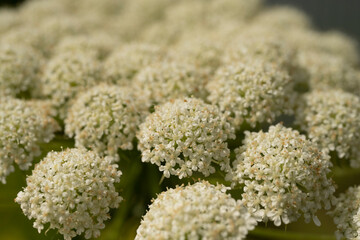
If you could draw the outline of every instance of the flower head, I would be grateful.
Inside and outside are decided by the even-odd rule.
[[[137,231],[136,240],[149,239],[153,240],[158,239],[187,239],[192,240],[199,239],[210,240],[231,239],[236,240],[244,239],[249,230],[254,229],[256,222],[242,205],[240,201],[233,199],[230,195],[226,193],[227,189],[224,185],[212,185],[205,181],[184,187],[183,185],[174,189],[169,189],[158,196],[149,207],[149,210],[144,217]]]
[[[0,98],[0,177],[0,181],[5,184],[7,176],[14,171],[14,162],[18,165],[21,170],[27,170],[32,164],[33,158],[41,154],[39,143],[48,142],[54,137],[54,132],[58,130],[58,126],[55,121],[45,112],[47,108],[39,103],[29,102],[8,98]]]
[[[54,104],[58,109],[60,118],[65,119],[69,103],[78,93],[96,85],[100,81],[101,71],[100,64],[91,54],[81,53],[74,54],[70,52],[65,52],[56,56],[50,60],[44,70],[44,73],[42,77],[43,91],[44,96],[53,100]]]
[[[345,238],[355,240],[360,239],[360,186],[354,186],[356,187],[351,187],[347,189],[345,193],[340,194],[340,195],[334,202],[335,207],[333,210],[329,211],[329,215],[331,215],[337,227],[337,231],[335,233],[336,237],[340,240]]]
[[[328,209],[335,190],[333,183],[327,176],[330,171],[331,163],[328,155],[318,150],[316,144],[306,139],[304,135],[300,135],[297,131],[279,125],[271,126],[268,132],[246,132],[246,136],[244,140],[244,145],[235,150],[236,155],[236,159],[233,164],[233,170],[226,178],[232,181],[233,186],[240,184],[244,184],[244,192],[242,195],[242,201],[251,213],[265,221],[270,220],[277,226],[281,225],[281,221],[286,224],[297,220],[303,214],[306,222],[310,222],[311,216],[318,226],[320,223],[315,213],[324,206]]]
[[[104,221],[110,218],[109,213],[109,208],[117,208],[122,199],[115,190],[114,183],[120,182],[121,171],[117,170],[117,165],[113,165],[110,160],[101,158],[95,153],[90,151],[75,149],[68,149],[61,152],[51,152],[39,163],[35,167],[31,175],[27,177],[27,186],[20,192],[19,192],[15,201],[20,204],[23,212],[30,219],[36,219],[33,225],[40,233],[46,224],[50,224],[49,229],[55,228],[68,240],[84,232],[86,239],[100,236],[100,229],[104,228]]]
[[[174,174],[180,178],[191,176],[194,170],[202,173],[206,176],[215,172],[214,163],[219,164],[222,170],[229,171],[229,157],[230,151],[227,146],[226,139],[235,138],[234,130],[227,121],[225,115],[223,115],[217,107],[213,105],[206,104],[201,100],[193,98],[180,98],[182,99],[172,100],[155,108],[155,112],[150,115],[146,118],[145,122],[140,125],[140,129],[137,135],[139,142],[138,148],[142,151],[142,162],[150,162],[159,166],[165,177],[169,177]]]
[[[54,50],[54,54],[57,55],[66,52],[70,52],[74,54],[81,53],[85,52],[91,54],[96,58],[100,60],[105,59],[112,50],[116,44],[114,39],[108,35],[101,33],[86,35],[70,36],[65,38],[61,40]]]
[[[138,72],[146,66],[153,63],[159,61],[163,57],[163,53],[160,47],[156,45],[136,43],[138,44],[133,43],[131,44],[125,45],[114,51],[104,63],[105,75],[105,79],[112,83],[125,85],[132,82],[131,81]]]
[[[300,103],[296,113],[296,121],[302,130],[306,131],[310,139],[311,139],[318,144],[320,148],[330,151],[336,151],[339,158],[350,158],[350,165],[354,167],[360,167],[360,159],[354,156],[360,156],[359,144],[360,146],[360,101],[359,97],[341,90],[327,90],[325,91],[314,91],[305,95]]]
[[[220,107],[221,111],[230,113],[232,123],[236,129],[240,128],[245,121],[253,127],[258,123],[268,122],[270,123],[274,121],[276,117],[283,113],[292,113],[292,110],[294,98],[293,85],[287,73],[283,71],[275,65],[265,64],[261,61],[254,61],[249,64],[241,63],[236,63],[224,66],[219,69],[214,79],[207,86],[209,93],[208,100],[214,104],[216,104]]]
[[[142,69],[134,79],[134,85],[138,88],[140,88],[149,99],[152,104],[156,104],[163,103],[171,99],[194,96],[197,97],[205,96],[204,87],[206,83],[206,79],[201,77],[197,69],[193,65],[178,61],[174,62],[160,62],[148,66]]]
[[[37,79],[40,66],[40,58],[32,48],[22,45],[18,45],[2,44],[0,47],[0,94],[7,96],[12,96],[14,97],[23,92],[27,92],[34,95],[36,90],[39,85]]]
[[[118,159],[117,150],[119,149],[129,150],[133,148],[133,140],[138,127],[147,113],[147,106],[129,88],[107,85],[99,85],[81,94],[76,100],[69,110],[68,115],[65,121],[65,133],[71,137],[75,135],[75,143],[76,147],[85,147],[93,150],[102,155],[111,156]]]

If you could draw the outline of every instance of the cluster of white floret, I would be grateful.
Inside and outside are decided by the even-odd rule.
[[[192,185],[178,187],[174,189],[169,189],[157,196],[157,197],[150,206],[137,231],[136,240],[177,239],[187,239],[191,240],[202,239],[208,240],[227,239],[231,240],[240,239],[244,239],[249,230],[253,230],[257,222],[248,212],[241,202],[234,199],[225,192],[229,189],[223,185],[213,185],[203,180]]]
[[[334,183],[327,176],[330,171],[331,164],[329,155],[320,151],[315,144],[296,131],[279,124],[275,126],[271,126],[268,132],[247,132],[243,144],[240,148],[235,149],[236,159],[233,163],[233,169],[227,177],[232,183],[233,187],[239,184],[244,184],[244,192],[242,195],[242,201],[255,216],[260,217],[263,221],[272,220],[276,226],[280,226],[282,222],[285,224],[296,221],[303,213],[306,223],[312,219],[316,225],[321,225],[315,213],[324,206],[326,210],[330,208],[332,196],[335,191]]]
[[[137,136],[139,140],[138,148],[142,151],[142,161],[158,165],[165,177],[169,177],[174,174],[180,178],[191,176],[193,172],[198,171],[207,176],[215,172],[214,164],[219,165],[222,170],[228,172],[230,167],[230,151],[225,140],[235,138],[234,130],[231,126],[226,117],[216,106],[204,103],[202,100],[194,98],[180,98],[155,107],[155,112],[148,116],[143,124],[140,125],[140,130]]]
[[[20,192],[19,192],[15,201],[20,204],[21,208],[26,216],[30,219],[35,219],[34,226],[40,232],[44,229],[44,225],[49,224],[50,229],[55,228],[68,240],[84,232],[86,239],[100,236],[100,230],[104,228],[104,221],[110,218],[109,213],[109,208],[117,208],[122,199],[115,190],[114,183],[120,182],[121,171],[117,170],[117,165],[112,164],[111,159],[103,158],[99,157],[96,153],[84,150],[74,149],[68,149],[61,152],[50,152],[34,169],[31,176],[27,177],[27,186]]]
[[[122,161],[121,156],[138,151],[142,162],[156,165],[164,177],[187,183],[190,177],[206,178],[192,185],[176,187],[159,194],[150,206],[137,231],[136,239],[243,239],[258,221],[271,221],[277,226],[297,221],[301,217],[318,225],[317,211],[335,206],[330,212],[338,228],[337,236],[360,240],[360,213],[358,188],[352,188],[335,199],[335,184],[331,178],[333,163],[352,168],[360,168],[360,62],[355,41],[338,32],[317,32],[303,13],[288,7],[264,8],[261,0],[104,0],[29,0],[16,10],[0,9],[0,181],[5,185],[7,176],[15,170],[15,162],[21,170],[28,170],[46,145],[56,136],[75,139],[75,148],[50,153],[37,164],[27,179],[27,186],[18,194],[16,201],[29,219],[34,219],[34,227],[41,231],[47,226],[70,239],[84,233],[85,238],[98,237],[105,221],[110,218],[110,208],[117,208],[122,199],[116,191],[121,173],[117,164]],[[225,192],[230,189],[238,193],[235,198]],[[208,183],[215,179],[223,184],[214,185]]]

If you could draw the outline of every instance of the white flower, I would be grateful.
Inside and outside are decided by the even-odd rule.
[[[6,178],[10,173],[14,171],[14,162],[18,165],[21,170],[27,170],[32,164],[33,158],[41,154],[39,143],[48,142],[54,137],[54,132],[58,130],[59,128],[57,124],[46,112],[48,108],[39,102],[27,102],[15,99],[7,98],[0,98],[0,180],[4,185],[6,182]]]
[[[233,163],[233,169],[231,173],[227,175],[227,179],[232,181],[232,186],[244,184],[244,192],[242,195],[242,200],[245,206],[247,206],[250,212],[264,221],[271,220],[277,226],[296,221],[303,213],[306,223],[313,219],[315,224],[320,224],[315,213],[323,207],[329,208],[335,189],[332,180],[327,178],[331,166],[330,157],[325,153],[318,150],[316,144],[306,139],[304,135],[300,135],[297,131],[278,125],[270,127],[269,131],[265,133],[261,131],[257,133],[246,132],[246,136],[244,140],[244,145],[235,150],[236,155],[236,159]]]
[[[40,58],[33,49],[24,45],[12,45],[4,43],[0,47],[0,94],[7,96],[12,96],[14,97],[21,93],[26,92],[34,95],[39,85],[38,80],[37,82],[38,76],[37,75],[39,71],[41,61]]]
[[[70,36],[62,39],[56,47],[54,51],[54,55],[60,54],[66,52],[70,52],[74,54],[81,53],[85,52],[91,54],[96,58],[100,60],[105,59],[115,46],[116,44],[114,39],[108,35],[100,32],[97,32],[90,35],[84,35]]]
[[[357,71],[345,60],[339,56],[328,53],[324,53],[317,51],[304,51],[299,52],[298,56],[299,62],[309,73],[310,77],[309,82],[311,89],[319,90],[323,90],[325,88],[339,88],[357,95],[360,96],[360,78]]]
[[[256,26],[263,26],[281,30],[284,31],[288,31],[289,28],[304,29],[311,28],[311,22],[308,16],[304,12],[299,10],[296,8],[288,6],[276,6],[278,7],[269,8],[262,11],[257,15],[255,17],[253,23]]]
[[[353,167],[360,167],[360,101],[359,97],[341,90],[324,90],[322,91],[314,91],[304,95],[303,99],[299,104],[296,115],[296,121],[300,128],[308,133],[309,138],[318,144],[320,148],[330,151],[335,151],[340,159],[346,158],[350,160],[350,165]]]
[[[27,176],[27,186],[20,192],[19,192],[15,201],[20,204],[23,212],[30,219],[35,219],[34,228],[41,232],[45,225],[49,223],[49,229],[55,228],[63,235],[66,240],[69,240],[77,235],[84,233],[86,239],[100,236],[100,230],[104,228],[104,221],[110,218],[109,213],[110,208],[117,208],[122,199],[115,190],[114,183],[120,182],[121,171],[117,170],[117,165],[113,165],[110,160],[101,158],[95,153],[90,151],[75,149],[68,149],[61,152],[51,152],[39,163],[35,167],[31,176]]]
[[[85,147],[95,151],[102,155],[112,156],[118,159],[117,151],[119,149],[129,150],[133,148],[133,140],[139,125],[147,114],[147,106],[130,88],[108,85],[99,85],[81,94],[76,100],[69,110],[67,118],[65,121],[65,133],[71,137],[75,136],[75,143],[76,147]]]
[[[294,100],[293,84],[286,72],[282,71],[277,65],[268,64],[255,60],[249,63],[239,62],[224,66],[219,69],[214,79],[207,86],[209,93],[208,100],[212,103],[218,105],[223,112],[229,112],[232,119],[232,123],[236,129],[240,129],[242,124],[246,122],[253,127],[258,123],[268,122],[270,123],[274,121],[276,117],[284,113],[291,114]]]
[[[226,140],[235,138],[234,130],[226,120],[226,116],[222,114],[216,106],[206,104],[201,100],[193,98],[184,98],[173,100],[155,108],[155,112],[148,116],[143,124],[140,125],[140,129],[137,135],[139,142],[138,147],[142,154],[142,161],[158,165],[165,177],[169,177],[174,174],[180,178],[191,176],[193,172],[200,172],[207,176],[215,172],[214,163],[220,165],[221,170],[228,171],[230,167],[229,164],[229,157],[230,151],[227,146]]]
[[[173,61],[167,62],[160,62],[148,66],[142,69],[135,78],[133,84],[138,88],[140,88],[149,99],[152,104],[156,104],[163,103],[171,99],[194,96],[197,97],[201,97],[205,95],[204,88],[207,79],[202,77],[194,66],[190,64],[179,61]]]
[[[142,69],[146,66],[152,63],[160,60],[163,56],[163,51],[159,46],[155,45],[140,43],[132,43],[121,46],[120,49],[114,51],[107,59],[104,64],[104,69],[105,79],[110,82],[116,84],[120,84],[125,85],[129,84],[136,74]]]
[[[46,66],[42,77],[43,91],[44,96],[53,100],[54,104],[58,109],[60,118],[65,119],[69,103],[79,92],[86,90],[96,85],[100,81],[101,73],[101,68],[99,62],[90,54],[83,53],[78,52],[74,54],[70,52],[64,52],[51,59]]]
[[[335,208],[333,210],[329,211],[329,215],[331,215],[337,227],[335,234],[338,240],[345,238],[353,240],[360,240],[360,185],[355,187],[349,187],[345,193],[340,194],[334,203]]]
[[[212,185],[205,181],[202,181],[185,187],[181,186],[174,189],[169,189],[158,196],[150,206],[137,231],[136,240],[175,239],[182,239],[195,240],[199,239],[210,240],[218,240],[222,239],[231,240],[239,240],[244,239],[249,230],[254,229],[256,222],[242,205],[241,202],[234,199],[225,192],[229,189],[222,185]]]

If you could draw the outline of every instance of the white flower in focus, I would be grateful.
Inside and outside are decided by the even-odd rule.
[[[20,192],[19,192],[15,201],[21,205],[21,209],[28,218],[36,220],[33,225],[40,233],[43,229],[45,224],[50,224],[49,229],[56,229],[63,235],[65,240],[69,240],[74,237],[83,233],[86,239],[99,237],[101,229],[105,227],[104,222],[110,218],[109,212],[110,208],[117,208],[122,198],[118,195],[113,184],[120,181],[121,171],[117,170],[117,165],[112,164],[111,160],[106,158],[101,158],[95,153],[90,151],[75,149],[68,149],[61,152],[51,152],[39,163],[35,167],[31,175],[26,178],[27,186]]]
[[[203,181],[185,187],[181,186],[174,189],[169,189],[158,196],[150,206],[137,231],[136,240],[179,239],[198,240],[196,239],[213,240],[240,240],[245,238],[249,230],[254,229],[256,222],[243,206],[241,202],[234,199],[225,192],[229,189],[222,185],[213,185]]]
[[[360,101],[359,97],[341,90],[325,90],[323,91],[314,91],[304,95],[303,100],[299,104],[296,114],[296,122],[302,129],[308,133],[309,138],[318,144],[320,148],[330,151],[335,151],[340,159],[346,158],[350,159],[350,165],[353,167],[360,167]]]
[[[58,55],[50,60],[44,70],[44,73],[41,79],[43,86],[43,93],[45,97],[52,99],[59,112],[60,119],[65,119],[69,103],[79,92],[86,90],[96,85],[100,81],[101,73],[101,67],[99,62],[90,54],[82,53],[78,52],[74,54],[70,52],[65,52],[65,53]]]
[[[85,147],[95,151],[102,156],[111,156],[118,160],[117,149],[129,150],[133,149],[133,140],[139,125],[147,114],[147,105],[128,88],[109,85],[99,85],[81,94],[76,100],[69,110],[68,115],[65,121],[65,133],[71,137],[75,136],[75,143],[76,147]]]
[[[329,212],[329,216],[330,214],[333,218],[334,222],[337,227],[337,231],[335,233],[337,240],[344,239],[344,238],[354,240],[360,240],[360,185],[355,187],[350,187],[343,193],[338,197],[334,203],[335,208]]]
[[[169,177],[174,174],[180,178],[191,176],[193,172],[200,172],[206,176],[215,172],[214,164],[220,165],[222,171],[229,171],[229,160],[230,150],[228,149],[226,141],[235,138],[234,130],[227,121],[225,115],[223,115],[217,107],[213,105],[205,104],[202,100],[193,98],[181,98],[183,99],[172,100],[162,105],[155,107],[155,112],[150,115],[146,118],[145,122],[140,125],[140,129],[137,135],[139,142],[138,147],[142,154],[142,161],[158,165],[165,177]]]
[[[39,143],[48,142],[54,137],[54,132],[60,129],[57,124],[47,113],[46,107],[41,105],[40,102],[27,102],[15,99],[7,98],[0,98],[0,180],[4,185],[6,182],[6,178],[10,173],[14,171],[14,162],[18,165],[21,170],[27,170],[32,164],[33,158],[41,154]]]
[[[296,221],[302,214],[308,223],[312,218],[316,225],[320,225],[320,221],[316,216],[317,211],[323,208],[329,209],[335,188],[331,179],[327,178],[331,166],[330,157],[325,153],[319,151],[316,144],[306,139],[304,135],[300,135],[299,132],[279,125],[269,127],[269,131],[265,133],[261,131],[252,133],[247,132],[242,146],[235,150],[236,155],[236,159],[233,163],[233,169],[231,173],[227,175],[227,179],[232,181],[232,187],[239,184],[244,186],[242,197],[242,202],[249,210],[253,215],[258,217],[264,221],[273,221],[276,226]]]
[[[206,86],[209,93],[208,99],[211,103],[216,104],[220,107],[221,111],[230,113],[232,123],[236,129],[240,129],[242,125],[245,121],[253,127],[258,123],[268,122],[269,123],[273,122],[275,118],[282,114],[291,114],[295,95],[293,91],[293,83],[286,72],[283,71],[275,65],[271,64],[265,64],[261,61],[253,61],[247,64],[240,62],[220,67],[214,79]]]

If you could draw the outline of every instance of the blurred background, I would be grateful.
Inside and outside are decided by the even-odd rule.
[[[312,1],[290,0],[266,0],[265,2],[268,6],[281,5],[285,5],[294,6],[300,9],[308,15],[312,20],[315,26],[320,30],[339,30],[349,35],[354,38],[360,43],[360,29],[359,25],[360,21],[360,0],[348,0],[344,1],[334,0],[320,0]],[[23,0],[0,0],[0,6],[8,6],[15,7],[25,1]]]

